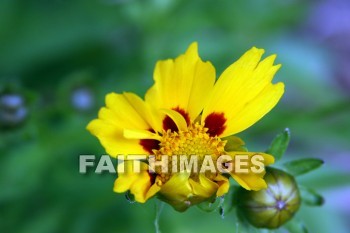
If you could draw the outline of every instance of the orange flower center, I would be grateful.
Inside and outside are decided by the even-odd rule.
[[[210,155],[215,163],[217,157],[224,154],[224,149],[226,142],[215,136],[210,136],[207,128],[197,123],[189,125],[189,126],[187,131],[178,131],[176,132],[168,130],[163,132],[161,141],[159,142],[160,150],[153,150],[155,156],[157,161],[161,161],[163,155],[169,156],[168,159],[168,172],[163,174],[161,167],[156,167],[156,173],[160,176],[163,183],[170,179],[173,174],[181,171],[184,166],[184,163],[189,163],[191,156],[196,156],[197,161],[197,165],[200,169],[203,163],[203,160],[206,155]],[[198,172],[193,171],[193,167],[192,165],[191,176],[195,181],[198,177]],[[213,178],[217,175],[210,172],[205,173],[208,178]],[[173,160],[178,161],[174,164]],[[175,156],[177,158],[171,158]],[[186,161],[183,161],[184,157]]]

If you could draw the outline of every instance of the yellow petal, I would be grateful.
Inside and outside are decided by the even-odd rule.
[[[188,197],[192,195],[192,189],[189,183],[189,178],[190,174],[188,173],[176,173],[161,187],[160,194],[162,194],[166,199],[171,200],[181,201],[185,201],[189,198]]]
[[[157,134],[153,133],[147,130],[136,130],[124,129],[123,134],[125,138],[130,139],[151,139],[160,140],[161,138],[162,137]]]
[[[138,111],[136,107],[140,107],[129,100],[124,94],[109,93],[106,97],[106,104],[107,108],[111,110],[114,114],[113,115],[114,119],[110,119],[111,113],[107,116],[103,116],[104,112],[99,113],[99,118],[104,119],[106,118],[111,121],[118,126],[123,127],[129,129],[150,129],[151,127],[143,117]]]
[[[265,181],[262,176],[254,174],[234,174],[234,173],[230,175],[237,181],[237,183],[240,185],[244,188],[248,190],[259,191],[259,190],[267,188],[267,185]]]
[[[126,160],[122,163],[118,164],[118,166],[117,170],[119,171],[123,170],[120,168],[123,167],[124,168],[124,172],[120,172],[118,173],[118,177],[115,182],[114,187],[114,191],[120,193],[125,192],[130,189],[130,188],[135,181],[136,180],[137,180],[140,173],[135,173],[134,170],[134,164],[132,160]],[[147,164],[140,162],[140,171],[145,171],[147,168]]]
[[[189,180],[190,183],[192,187],[193,193],[194,195],[202,201],[212,196],[217,191],[218,187],[218,185],[214,182],[208,179],[205,175],[201,174],[199,174],[199,182],[195,181],[192,179]]]
[[[106,96],[106,107],[101,108],[98,115],[99,119],[104,120],[113,125],[127,129],[142,129],[147,130],[152,129],[155,131],[161,132],[162,128],[162,124],[161,120],[164,116],[158,111],[153,108],[139,97],[132,93],[125,93],[121,94],[111,93]]]
[[[150,125],[153,130],[157,132],[161,132],[162,130],[162,123],[161,119],[164,118],[163,114],[157,111],[150,105],[146,103],[138,96],[132,93],[124,93],[125,97],[143,119]]]
[[[143,147],[139,139],[155,139],[155,133],[147,132],[150,138],[145,137],[145,132],[153,129],[154,131],[161,130],[161,122],[158,118],[163,115],[157,115],[155,110],[154,110],[137,96],[130,93],[119,94],[111,93],[106,96],[106,107],[101,108],[98,115],[98,119],[91,121],[87,127],[90,132],[98,138],[105,149],[107,153],[115,157],[120,154],[150,154],[152,149]],[[128,138],[124,137],[124,134],[130,137]],[[156,125],[155,121],[159,121]]]
[[[96,119],[91,121],[87,127],[88,130],[99,139],[100,142],[105,149],[108,154],[114,157],[125,154],[148,154],[147,150],[146,150],[140,145],[140,140],[136,139],[128,139],[123,136],[123,128],[118,127],[100,119]]]
[[[176,125],[178,129],[179,130],[186,131],[187,129],[187,123],[183,116],[179,113],[177,111],[166,109],[162,109],[161,111],[165,113],[167,116],[171,118]]]
[[[222,196],[228,192],[230,187],[229,179],[224,176],[219,174],[214,180],[216,181],[219,186],[218,191],[217,189],[216,196],[218,197]]]
[[[135,201],[139,202],[140,203],[145,203],[147,200],[147,196],[148,198],[152,197],[147,193],[150,191],[152,184],[151,185],[149,174],[146,172],[142,172],[138,177],[133,183],[130,189],[130,193],[134,195]],[[160,190],[160,187],[158,187],[158,190]],[[154,186],[156,187],[157,185],[155,184]]]
[[[264,165],[265,166],[272,164],[274,161],[274,157],[270,155],[264,153],[246,152],[231,152],[227,153],[233,158],[233,161],[235,161],[235,156],[242,155],[246,155],[249,157],[247,161],[248,161],[248,165],[243,167],[248,169],[248,173],[244,173],[238,172],[235,170],[229,173],[244,189],[257,191],[261,189],[267,188],[267,184],[263,178],[265,174],[265,170],[264,168],[263,172],[257,173],[252,172],[251,168],[255,166],[251,161],[251,158],[255,155],[259,155],[263,157],[263,161],[261,161]]]
[[[257,49],[255,47],[245,53],[241,58],[226,69],[216,83],[208,101],[204,107],[202,121],[204,124],[206,117],[213,113],[222,114],[226,121],[224,127],[224,131],[219,135],[222,137],[240,132],[256,122],[276,105],[283,93],[283,89],[281,83],[272,89],[266,88],[271,86],[271,82],[274,75],[280,67],[280,65],[273,66],[273,63],[276,57],[275,55],[270,56],[260,62],[261,57],[264,52],[262,49]],[[259,111],[253,110],[256,114],[251,113],[246,123],[242,125],[235,121],[240,118],[248,118],[240,113],[245,112],[248,105],[256,107],[253,102],[258,102],[265,105],[259,105]],[[258,101],[265,91],[271,91],[274,93],[269,95],[269,102],[265,101]]]
[[[255,123],[259,120],[271,110],[278,102],[282,96],[284,92],[284,83],[278,83],[276,84],[270,84],[254,99],[250,102],[243,108],[236,115],[232,117],[230,122],[228,122],[227,133],[230,134],[234,134],[242,131],[246,129]]]
[[[172,206],[175,210],[182,212],[189,208],[191,205],[191,201],[190,203],[189,198],[193,196],[191,186],[189,182],[189,178],[190,174],[188,173],[179,173],[175,174],[162,186],[158,196],[162,201],[166,202]]]
[[[275,158],[271,155],[264,153],[256,153],[254,154],[258,154],[262,156],[263,156],[264,160],[264,165],[267,166],[273,164],[275,162]]]
[[[162,188],[158,185],[156,184],[158,184],[160,179],[159,180],[159,176],[157,176],[155,182],[150,188],[146,194],[145,200],[147,200],[157,194],[161,189]]]
[[[160,189],[160,188],[156,183],[152,184],[151,182],[151,178],[148,172],[148,165],[140,161],[140,166],[141,168],[139,173],[136,173],[134,169],[134,165],[133,161],[125,161],[123,166],[125,166],[125,173],[119,173],[114,185],[114,191],[118,193],[123,193],[130,189],[130,193],[133,194],[136,201],[142,203],[146,202],[150,198],[156,194]]]
[[[158,108],[174,109],[177,108],[181,109],[188,113],[191,120],[193,122],[202,110],[204,105],[208,98],[208,93],[210,93],[213,87],[215,80],[215,69],[210,62],[203,62],[198,54],[198,47],[197,43],[192,43],[185,54],[181,55],[174,60],[170,59],[157,62],[154,73],[154,79],[155,83],[146,94],[145,98],[147,102],[152,104]]]

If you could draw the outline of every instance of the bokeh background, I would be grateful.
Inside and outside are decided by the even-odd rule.
[[[124,196],[112,192],[115,175],[79,174],[78,159],[79,154],[95,154],[99,156],[105,153],[99,142],[84,129],[87,123],[97,115],[97,111],[104,103],[104,94],[111,92],[131,91],[143,95],[151,85],[154,65],[157,60],[175,57],[184,51],[191,42],[198,41],[200,53],[204,60],[210,60],[216,68],[218,75],[245,51],[253,46],[265,48],[267,54],[278,53],[277,62],[284,64],[275,79],[286,83],[286,93],[277,107],[258,123],[240,135],[252,151],[264,151],[276,134],[289,127],[292,133],[292,140],[284,160],[306,157],[324,158],[325,165],[315,172],[299,177],[299,182],[317,190],[325,197],[326,201],[323,207],[303,207],[296,217],[303,221],[311,233],[350,233],[350,91],[350,2],[346,0],[303,1],[299,0],[255,0],[219,1],[151,0],[147,1],[127,0],[29,0],[0,0],[0,233],[51,233],[60,232],[75,233],[116,232],[125,233],[154,232],[155,207],[153,200],[144,205],[129,203]],[[234,218],[228,213],[223,220],[217,213],[205,213],[194,207],[183,213],[178,213],[166,205],[159,220],[162,233],[223,232],[237,232]]]

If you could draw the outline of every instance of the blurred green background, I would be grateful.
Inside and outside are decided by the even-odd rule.
[[[212,61],[219,74],[245,51],[253,46],[265,48],[267,54],[278,53],[277,62],[284,65],[274,80],[286,82],[286,93],[279,105],[257,124],[240,135],[252,151],[264,151],[276,134],[289,127],[292,133],[291,145],[284,160],[305,157],[323,158],[326,165],[315,172],[300,177],[299,182],[317,190],[326,198],[324,207],[303,207],[297,216],[309,229],[311,233],[350,233],[350,93],[350,3],[346,0],[309,1],[295,0],[239,0],[235,1],[223,0],[214,1],[156,0],[145,1],[127,0],[100,0],[96,1],[80,0],[0,0],[0,233],[39,233],[154,232],[153,222],[155,214],[154,199],[145,205],[128,203],[124,196],[112,192],[115,175],[79,174],[78,159],[79,154],[95,154],[99,156],[105,153],[99,142],[84,129],[87,123],[97,116],[98,108],[104,105],[104,94],[111,92],[131,91],[143,95],[151,85],[154,65],[157,60],[175,57],[184,51],[191,42],[198,41],[200,53],[203,59]],[[227,214],[223,220],[218,213],[205,213],[194,207],[183,213],[178,213],[166,205],[159,221],[163,233],[222,232],[236,232],[236,223],[232,214]]]

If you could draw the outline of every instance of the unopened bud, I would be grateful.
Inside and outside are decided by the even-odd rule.
[[[268,186],[267,188],[259,191],[249,191],[242,188],[237,193],[239,213],[251,224],[256,227],[261,228],[276,229],[292,218],[299,208],[301,199],[300,198],[300,193],[297,184],[292,176],[285,172],[274,168],[267,168],[265,177],[264,178]]]
[[[22,96],[18,94],[0,94],[0,128],[10,128],[18,126],[26,120],[28,114],[27,109],[25,105],[24,100]]]

